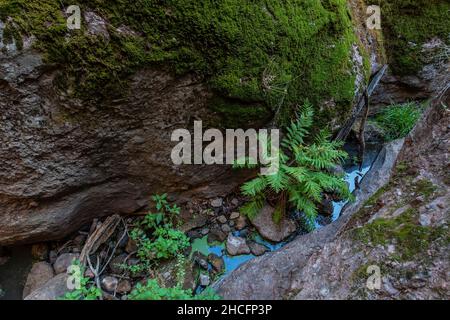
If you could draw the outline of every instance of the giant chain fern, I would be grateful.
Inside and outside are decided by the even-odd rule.
[[[331,141],[329,133],[325,130],[320,131],[316,136],[310,138],[310,132],[313,122],[314,111],[311,105],[307,102],[287,129],[286,134],[281,143],[281,147],[275,156],[279,156],[279,169],[274,175],[261,175],[246,183],[241,188],[244,195],[250,197],[251,201],[242,208],[242,213],[246,215],[251,219],[256,216],[268,200],[275,204],[274,220],[278,222],[285,212],[289,203],[297,210],[304,213],[307,225],[311,227],[315,220],[318,212],[317,205],[322,201],[324,193],[333,193],[346,200],[351,199],[351,194],[343,177],[333,173],[331,169],[344,160],[347,156],[346,152],[342,150],[342,142]]]

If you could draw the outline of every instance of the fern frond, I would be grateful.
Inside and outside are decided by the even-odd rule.
[[[289,177],[284,170],[282,165],[282,167],[280,167],[277,173],[272,175],[265,176],[265,180],[266,179],[268,184],[271,188],[273,190],[277,193],[278,193],[284,190],[288,186],[289,182]]]
[[[243,184],[241,188],[243,195],[251,197],[255,197],[258,194],[263,192],[267,186],[267,181],[265,177],[261,176],[258,177],[247,182]]]
[[[305,181],[305,178],[308,173],[308,171],[306,168],[302,167],[289,167],[287,166],[283,169],[298,182],[300,182],[300,183]]]
[[[309,130],[312,126],[314,113],[312,106],[309,102],[306,102],[303,107],[300,113],[297,113],[297,119],[291,122],[290,126],[286,130],[286,137],[283,139],[282,144],[283,147],[291,150],[295,147],[297,147],[304,144],[304,139],[308,134]]]

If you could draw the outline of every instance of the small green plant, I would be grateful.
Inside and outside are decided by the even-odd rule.
[[[96,300],[101,297],[102,293],[100,289],[94,284],[92,280],[84,276],[85,268],[81,265],[79,261],[75,261],[72,265],[76,268],[72,268],[73,271],[69,276],[74,277],[79,281],[79,287],[72,291],[66,293],[60,300]]]
[[[146,285],[138,284],[133,291],[129,294],[128,298],[131,300],[218,300],[221,298],[211,289],[207,289],[197,296],[193,294],[192,290],[183,289],[179,285],[175,287],[171,288],[167,288],[160,286],[157,280],[153,279],[147,281]]]
[[[324,192],[334,193],[347,200],[351,199],[351,195],[343,177],[331,173],[331,169],[346,158],[347,154],[341,150],[342,143],[331,141],[329,133],[324,130],[318,133],[310,144],[305,143],[313,122],[313,109],[310,103],[305,103],[297,118],[287,129],[286,137],[282,141],[281,148],[276,155],[279,159],[279,171],[272,175],[260,175],[256,178],[244,184],[241,189],[244,195],[250,197],[251,201],[242,208],[242,212],[252,219],[257,215],[267,200],[276,203],[274,217],[275,222],[279,221],[285,212],[288,200],[297,210],[304,212],[307,226],[312,228],[317,215],[317,205],[322,201]],[[237,165],[234,167],[250,167],[247,160],[245,165]]]
[[[383,129],[385,136],[385,140],[390,141],[400,138],[405,137],[413,128],[420,117],[422,112],[420,107],[419,107],[414,103],[408,103],[404,104],[398,105],[393,105],[384,110],[375,118],[375,122]]]
[[[140,264],[132,266],[123,266],[132,273],[138,273],[148,269],[157,262],[175,257],[182,251],[188,247],[190,243],[188,238],[183,232],[176,230],[174,226],[176,223],[181,209],[175,205],[171,206],[167,200],[167,195],[156,195],[152,197],[156,204],[156,213],[151,213],[147,214],[137,227],[132,230],[129,237],[137,243],[137,255],[140,260]]]

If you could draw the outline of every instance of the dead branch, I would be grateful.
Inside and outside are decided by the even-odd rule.
[[[84,246],[80,255],[80,261],[83,266],[86,264],[86,258],[91,254],[95,253],[101,245],[107,241],[112,235],[116,229],[121,220],[120,215],[114,215],[109,217],[99,226],[95,230],[89,237],[86,242]]]

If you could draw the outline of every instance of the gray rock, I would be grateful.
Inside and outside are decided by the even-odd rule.
[[[227,218],[223,215],[222,215],[217,218],[217,219],[219,223],[223,224],[227,222]]]
[[[244,238],[232,236],[231,232],[228,236],[226,246],[227,251],[229,255],[234,256],[238,255],[249,254],[250,253],[250,249],[246,242]]]
[[[282,241],[294,233],[298,229],[294,221],[287,218],[283,217],[277,225],[273,220],[274,208],[266,204],[260,212],[251,222],[259,232],[261,236],[270,241],[274,242],[278,242]]]
[[[85,11],[84,14],[84,18],[87,25],[88,33],[95,36],[101,36],[108,39],[110,38],[107,28],[107,22],[101,17],[95,13],[91,11]]]
[[[223,203],[223,199],[221,198],[217,198],[212,200],[211,199],[210,205],[211,203],[211,206],[215,208],[219,208],[222,207]]]
[[[68,267],[73,264],[73,262],[79,258],[79,254],[69,253],[64,253],[59,256],[56,260],[53,266],[56,275],[57,274],[65,273]]]
[[[238,212],[232,212],[230,215],[230,219],[232,220],[236,219],[240,217],[240,213]]]
[[[62,273],[54,277],[48,281],[42,286],[38,288],[29,294],[24,300],[55,300],[64,296],[70,290],[67,288],[68,274]]]
[[[119,282],[117,278],[110,276],[104,276],[101,281],[101,285],[102,289],[108,292],[114,292],[117,288]]]
[[[212,94],[206,84],[200,81],[192,74],[178,76],[158,68],[146,68],[138,71],[130,77],[127,96],[114,102],[114,109],[110,108],[110,102],[90,102],[72,98],[68,88],[57,89],[54,79],[60,71],[46,65],[41,55],[26,44],[23,50],[15,55],[0,55],[0,142],[0,196],[2,200],[0,215],[0,245],[11,245],[64,238],[94,219],[116,214],[128,215],[148,205],[148,196],[165,189],[171,190],[183,199],[208,197],[212,198],[229,192],[250,176],[246,173],[237,174],[226,166],[173,166],[170,156],[173,146],[167,138],[172,133],[174,125],[188,127],[192,117],[208,120],[221,118],[207,107]],[[92,15],[95,25],[103,32],[102,24]],[[140,137],[139,145],[135,143],[135,137]],[[89,32],[98,33],[92,27]],[[71,117],[76,114],[84,117]],[[33,213],[30,219],[30,207]]]
[[[44,285],[48,281],[54,277],[54,271],[52,267],[49,263],[45,262],[37,262],[39,263],[34,263],[27,277],[26,283],[23,292],[23,297],[27,297],[30,293]]]
[[[252,254],[256,256],[260,256],[269,251],[269,249],[265,246],[261,244],[252,241],[247,243],[250,249]]]
[[[231,227],[229,225],[225,224],[224,223],[221,227],[221,230],[225,233],[229,233],[231,231]]]
[[[208,266],[207,257],[201,253],[197,251],[193,253],[193,261],[203,269],[206,270],[208,269]]]

